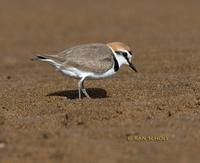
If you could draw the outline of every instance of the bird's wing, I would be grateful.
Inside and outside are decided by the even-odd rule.
[[[43,60],[47,60],[48,59],[53,61],[58,64],[61,64],[65,62],[65,59],[61,57],[60,57],[57,55],[38,55],[38,57],[37,55],[35,59]]]
[[[85,44],[87,45],[82,45],[71,48],[68,49],[58,54],[56,58],[59,58],[60,62],[61,60],[62,62],[63,67],[67,68],[70,67],[75,67],[79,69],[79,70],[86,71],[90,72],[103,73],[107,71],[112,68],[114,60],[113,58],[113,54],[110,48],[108,47],[104,44]]]

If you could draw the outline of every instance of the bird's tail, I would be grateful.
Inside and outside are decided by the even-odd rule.
[[[48,57],[44,55],[38,55],[30,59],[33,60],[38,60],[43,61],[47,61]]]
[[[57,68],[61,67],[60,66],[60,64],[55,61],[50,57],[45,55],[38,55],[34,57],[30,60],[37,60],[41,61],[46,62],[56,67]]]

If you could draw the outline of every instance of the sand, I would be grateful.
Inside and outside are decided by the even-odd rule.
[[[143,0],[137,1],[128,0],[122,1],[101,0],[71,1],[59,1],[47,0],[41,1],[27,0],[15,1],[1,1],[0,10],[0,148],[0,162],[92,162],[102,163],[123,162],[146,162],[150,163],[161,162],[198,162],[200,145],[200,63],[200,23],[199,18],[200,12],[199,7],[200,3],[196,0],[188,1],[184,0],[166,1],[147,1]],[[116,76],[102,80],[96,80],[86,81],[85,85],[93,99],[78,100],[77,87],[77,80],[64,76],[45,63],[31,61],[30,58],[37,54],[52,54],[78,44],[98,42],[105,43],[112,41],[121,41],[129,45],[135,55],[133,62],[139,71],[137,74],[125,65]]]

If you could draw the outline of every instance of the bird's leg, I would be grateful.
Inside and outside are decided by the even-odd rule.
[[[91,98],[86,91],[85,87],[84,89],[83,87],[82,91],[87,98],[91,99]]]
[[[83,93],[87,98],[91,99],[91,98],[88,94],[85,88],[84,87],[84,80],[83,78],[81,89]]]
[[[81,99],[81,95],[82,83],[83,82],[82,79],[81,79],[78,84],[78,89],[79,99]]]

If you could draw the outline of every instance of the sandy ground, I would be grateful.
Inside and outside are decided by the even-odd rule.
[[[25,0],[6,1],[1,0],[0,11],[0,162],[85,162],[109,163],[116,162],[146,162],[150,163],[161,162],[197,162],[200,158],[199,152],[200,146],[200,55],[200,23],[199,18],[200,12],[199,8],[200,2],[196,0],[156,1],[134,0],[115,1],[107,0],[63,1],[45,0],[41,1]],[[130,45],[135,55],[134,63],[139,71],[137,74],[125,66],[114,76],[105,80],[87,81],[86,86],[93,99],[77,100],[77,80],[62,75],[46,64],[32,61],[29,59],[36,54],[48,53],[52,54],[77,44],[97,42],[106,43],[112,41],[121,41]]]

